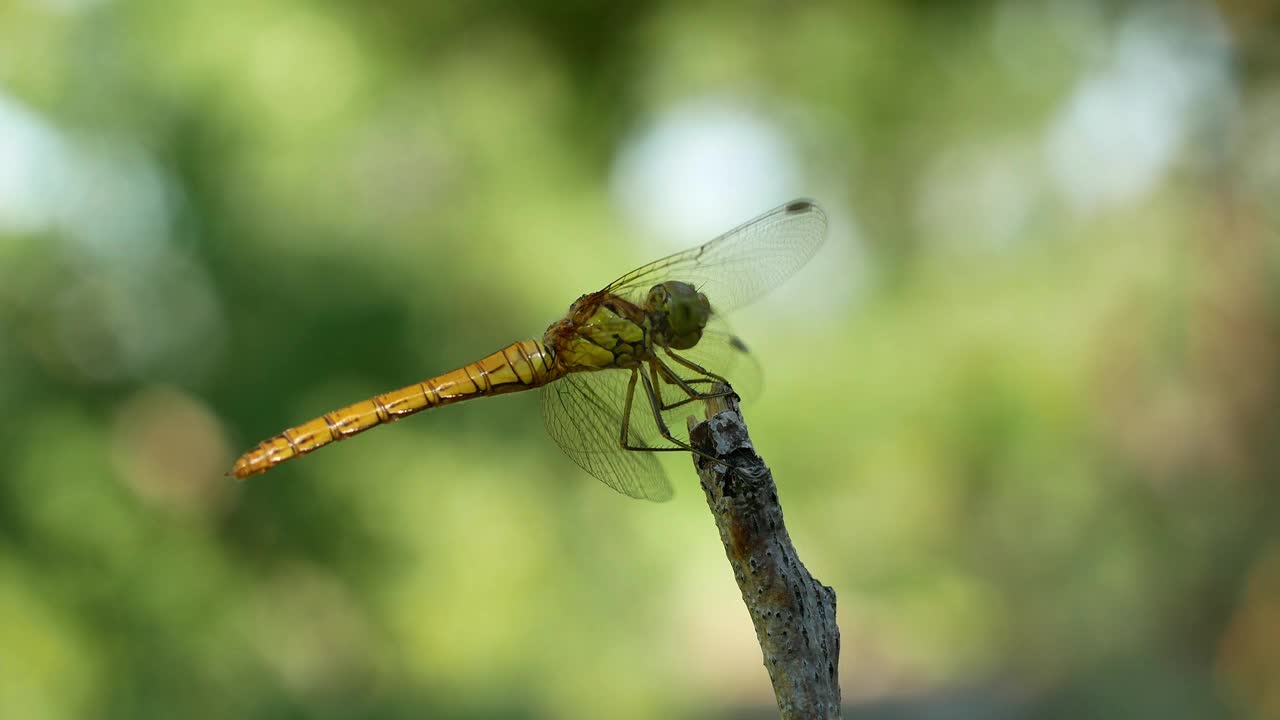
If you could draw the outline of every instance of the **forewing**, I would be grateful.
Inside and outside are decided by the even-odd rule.
[[[676,280],[690,283],[706,294],[715,312],[726,312],[746,305],[778,286],[812,258],[825,239],[827,224],[826,214],[810,200],[796,200],[765,213],[696,248],[669,256],[632,271],[610,284],[605,290],[638,303],[642,302],[650,287],[668,280]]]
[[[572,373],[546,386],[543,391],[543,414],[547,431],[566,454],[584,470],[620,493],[636,498],[664,502],[672,497],[672,488],[653,452],[623,450],[620,444],[625,396],[630,373],[622,370],[604,370],[596,372]],[[642,387],[637,383],[631,416],[629,444],[635,447],[658,447],[649,428],[652,424],[652,413]]]
[[[753,399],[759,395],[762,386],[760,366],[754,354],[750,352],[745,342],[731,330],[721,317],[713,316],[704,331],[701,340],[691,349],[672,351],[681,357],[727,380],[738,395],[745,399]],[[659,348],[658,353],[664,358],[665,363],[685,379],[694,379],[700,377],[697,372],[670,359]]]

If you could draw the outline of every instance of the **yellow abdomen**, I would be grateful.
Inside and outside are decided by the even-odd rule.
[[[430,408],[478,397],[521,391],[544,385],[557,377],[553,358],[541,341],[523,340],[512,344],[480,360],[439,376],[344,407],[287,430],[262,442],[237,460],[229,474],[242,479],[261,473],[281,463],[308,453],[323,446]]]

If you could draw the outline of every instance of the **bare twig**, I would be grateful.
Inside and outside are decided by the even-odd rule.
[[[838,718],[840,710],[840,691],[838,682],[839,632],[836,622],[836,597],[834,591],[815,580],[800,561],[787,532],[772,475],[752,446],[735,394],[707,402],[707,420],[700,423],[689,417],[690,443],[701,452],[724,461],[728,466],[694,455],[695,465],[743,598],[753,622],[783,718]]]

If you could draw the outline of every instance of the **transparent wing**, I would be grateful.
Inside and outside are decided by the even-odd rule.
[[[706,294],[715,312],[726,312],[746,305],[779,285],[806,263],[814,255],[825,239],[827,224],[826,214],[812,201],[801,199],[776,208],[735,228],[699,247],[669,256],[632,271],[613,282],[604,290],[640,303],[652,286],[668,280],[677,280],[693,284]]]
[[[744,399],[754,399],[760,394],[762,373],[756,357],[741,338],[732,331],[722,317],[713,315],[703,333],[702,339],[691,349],[671,351],[677,355],[699,366],[728,380],[736,393]],[[656,351],[669,367],[686,379],[696,379],[699,373],[670,359],[661,348]]]
[[[605,370],[596,372],[572,373],[544,387],[542,399],[544,421],[548,432],[565,453],[586,471],[620,493],[636,498],[664,502],[672,497],[672,489],[654,453],[624,450],[620,444],[625,396],[630,373],[622,370]],[[658,437],[649,403],[642,386],[637,382],[630,423],[629,444],[636,447],[657,448],[670,445]]]

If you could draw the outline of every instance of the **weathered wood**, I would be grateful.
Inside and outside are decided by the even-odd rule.
[[[694,454],[694,463],[741,593],[753,623],[783,719],[839,718],[840,710],[838,671],[840,641],[836,618],[836,596],[834,590],[818,582],[802,564],[787,532],[772,475],[752,445],[735,394],[707,402],[707,420],[699,422],[689,417],[690,443],[701,452],[722,461],[724,465]]]

